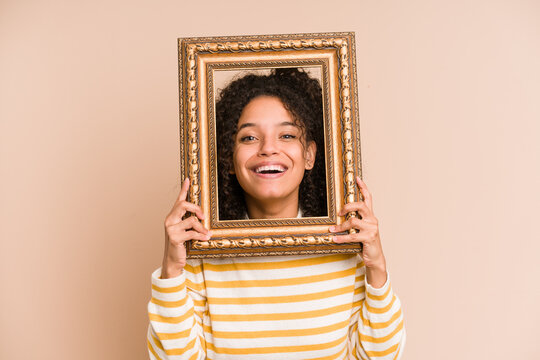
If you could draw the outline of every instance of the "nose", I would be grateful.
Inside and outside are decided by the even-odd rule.
[[[275,139],[274,139],[270,137],[264,137],[260,143],[260,147],[258,153],[259,156],[270,156],[278,153],[278,145]]]

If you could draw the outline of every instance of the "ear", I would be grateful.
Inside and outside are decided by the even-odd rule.
[[[316,153],[316,145],[314,141],[311,141],[307,146],[305,149],[304,155],[306,163],[305,164],[305,170],[311,170],[314,166],[315,159]]]

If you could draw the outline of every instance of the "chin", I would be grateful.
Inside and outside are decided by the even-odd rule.
[[[284,192],[283,189],[276,189],[274,188],[256,192],[256,193],[252,194],[252,197],[260,201],[273,201],[284,200],[291,196],[291,193]]]
[[[275,192],[266,192],[268,193],[256,194],[256,198],[260,200],[267,201],[274,201],[282,199],[284,199],[286,196],[283,194]]]

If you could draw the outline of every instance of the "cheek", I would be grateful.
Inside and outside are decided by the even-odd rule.
[[[233,157],[232,161],[234,169],[238,170],[244,167],[250,155],[245,147],[236,147],[233,153]]]
[[[302,146],[294,146],[296,147],[290,149],[289,154],[291,154],[291,157],[297,162],[304,163],[306,160],[306,155],[307,155]]]

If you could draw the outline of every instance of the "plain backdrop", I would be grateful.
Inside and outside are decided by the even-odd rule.
[[[163,245],[163,221],[177,195],[180,183],[178,129],[177,37],[339,31],[355,31],[364,179],[372,192],[393,285],[402,301],[408,337],[403,360],[429,359],[539,359],[538,326],[540,319],[539,242],[540,158],[540,2],[522,0],[462,0],[254,1],[0,0],[0,287],[0,359],[146,359],[146,305],[150,295],[150,273],[161,264]]]

